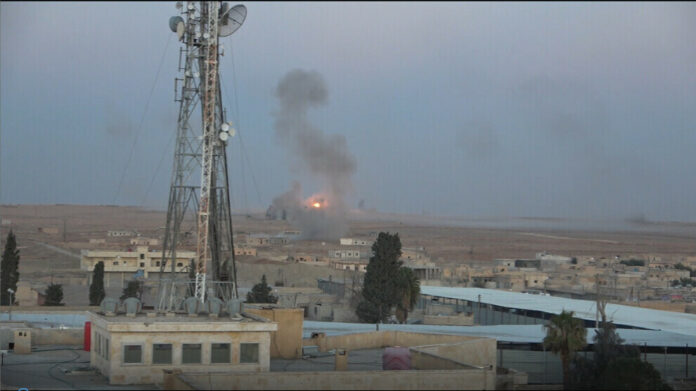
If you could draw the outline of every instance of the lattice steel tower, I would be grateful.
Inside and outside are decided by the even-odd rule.
[[[175,101],[179,103],[179,110],[174,158],[159,278],[158,310],[169,311],[178,309],[186,296],[195,296],[201,303],[205,303],[209,295],[226,300],[238,297],[229,191],[226,144],[233,130],[226,118],[222,105],[219,76],[220,38],[230,35],[240,27],[246,16],[246,9],[242,4],[230,8],[227,3],[202,1],[198,2],[176,3],[181,15],[170,18],[169,25],[182,43],[179,53],[179,71],[183,74],[175,79]],[[196,258],[193,263],[194,281],[185,277],[190,264],[177,262],[176,252],[187,233],[182,230],[186,218],[195,218]],[[169,266],[171,273],[168,279],[163,278],[163,273]]]

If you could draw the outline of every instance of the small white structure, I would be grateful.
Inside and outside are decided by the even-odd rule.
[[[140,235],[133,231],[123,230],[111,230],[107,232],[107,236],[110,237],[123,237],[138,236]]]
[[[340,245],[359,246],[372,246],[373,242],[372,240],[361,239],[351,238],[340,238],[339,241],[340,241]]]

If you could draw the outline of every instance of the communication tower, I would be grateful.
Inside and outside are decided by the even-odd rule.
[[[187,296],[195,296],[203,305],[209,296],[218,297],[226,301],[238,298],[233,240],[226,147],[227,141],[235,133],[223,109],[220,90],[219,63],[221,52],[220,37],[230,36],[243,24],[247,11],[244,5],[229,7],[228,3],[202,1],[198,2],[176,2],[181,15],[170,18],[169,26],[181,42],[178,70],[182,74],[175,79],[175,100],[179,105],[175,149],[159,278],[158,309],[162,311],[176,311]],[[196,258],[189,263],[177,262],[177,247],[183,243],[187,232],[183,230],[185,221],[195,220]],[[169,279],[162,278],[167,266],[171,271]],[[187,271],[194,276],[193,281],[184,277]]]

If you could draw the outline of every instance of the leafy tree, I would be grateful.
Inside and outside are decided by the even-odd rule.
[[[546,336],[543,341],[545,348],[552,351],[555,354],[559,354],[562,362],[564,385],[564,389],[569,389],[569,384],[571,376],[570,369],[570,364],[575,352],[586,346],[586,329],[584,328],[583,321],[573,317],[574,311],[566,312],[565,309],[562,313],[551,318],[549,322],[544,326],[546,329]]]
[[[631,259],[627,260],[623,260],[619,262],[627,266],[645,266],[645,262],[644,260],[634,259]]]
[[[99,305],[105,296],[104,283],[104,263],[101,261],[95,265],[93,272],[92,282],[90,286],[89,293],[89,299],[90,305],[94,306]]]
[[[398,232],[392,235],[381,231],[372,247],[373,255],[370,259],[366,272],[361,293],[363,297],[356,310],[356,314],[362,322],[371,323],[377,323],[382,322],[390,315],[392,307],[398,304],[400,300],[397,284],[399,269],[402,263],[399,259],[401,255],[401,244]]]
[[[262,276],[261,282],[255,285],[254,286],[251,291],[247,293],[247,297],[246,301],[249,303],[277,303],[278,298],[272,295],[271,296],[272,287],[268,286],[266,278],[264,273]]]
[[[15,296],[8,293],[8,288],[16,292],[17,290],[17,283],[19,280],[18,264],[20,258],[16,243],[16,237],[11,229],[7,237],[4,250],[0,264],[1,271],[0,280],[0,304],[5,305],[10,305],[10,299],[14,304]]]
[[[63,290],[61,284],[55,284],[52,283],[46,288],[45,293],[46,298],[44,305],[47,306],[61,306],[65,304],[62,303],[63,297]]]
[[[604,321],[599,329],[595,330],[593,350],[594,354],[592,359],[586,359],[580,356],[575,357],[570,386],[574,389],[592,390],[599,389],[640,390],[667,390],[671,388],[663,382],[659,372],[651,364],[640,359],[640,352],[636,346],[626,345],[624,340],[617,335],[613,323]]]
[[[412,310],[415,305],[420,294],[420,282],[418,278],[412,270],[412,269],[402,266],[399,270],[397,285],[398,295],[401,299],[397,304],[396,317],[400,323],[405,323],[408,317],[408,313]]]
[[[136,280],[129,280],[126,286],[123,290],[122,294],[120,297],[121,301],[130,297],[134,297],[140,299],[141,299],[143,290],[142,284]]]

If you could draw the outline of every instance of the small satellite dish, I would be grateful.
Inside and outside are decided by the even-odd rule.
[[[207,32],[203,34],[203,38],[207,40],[208,38],[209,40],[210,36]]]
[[[183,8],[183,3],[181,1],[177,1],[176,5],[176,9],[180,9],[179,10]]]
[[[228,36],[232,34],[242,26],[247,14],[247,10],[245,6],[241,4],[235,6],[230,9],[228,3],[223,3],[220,12],[219,30],[218,32],[219,36],[224,37]]]
[[[230,137],[234,137],[236,133],[236,130],[233,128],[231,128],[228,132],[230,136]]]
[[[219,139],[224,142],[226,142],[227,141],[229,137],[229,133],[225,131],[223,131],[219,133]]]
[[[183,38],[185,30],[185,26],[184,22],[181,22],[177,24],[177,28],[176,33],[180,41]]]
[[[194,8],[193,2],[192,4],[191,1],[188,5],[188,10],[193,10]]]
[[[222,131],[226,132],[229,131],[230,127],[231,126],[227,123],[223,123],[221,126]]]

